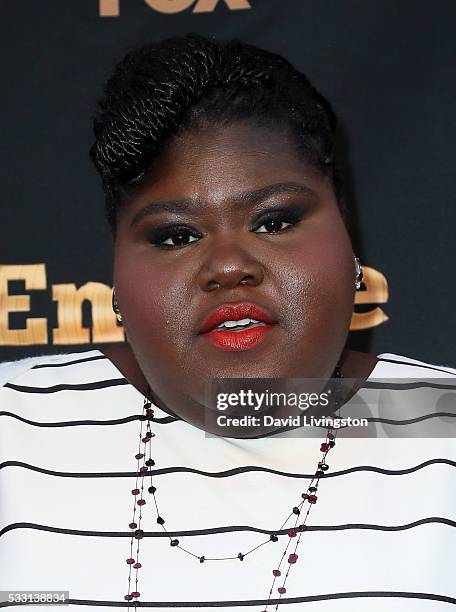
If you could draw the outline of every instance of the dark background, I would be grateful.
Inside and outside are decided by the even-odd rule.
[[[224,0],[220,0],[213,13],[192,13],[192,7],[177,14],[164,14],[150,8],[143,0],[121,0],[119,17],[99,17],[99,0],[2,0],[0,11],[2,73],[1,118],[1,179],[0,264],[47,264],[48,291],[32,291],[31,314],[10,314],[10,327],[24,327],[25,316],[48,316],[51,328],[55,322],[55,306],[51,297],[51,284],[75,282],[78,286],[90,280],[112,284],[110,261],[110,234],[103,215],[103,197],[100,182],[88,159],[88,150],[92,140],[90,118],[102,85],[114,65],[132,47],[152,40],[193,31],[225,38],[235,36],[287,56],[330,99],[343,125],[344,146],[351,170],[348,180],[350,205],[356,212],[355,250],[364,264],[380,271],[387,277],[390,295],[388,303],[381,306],[390,320],[368,332],[352,332],[352,345],[374,353],[392,352],[439,364],[456,366],[454,347],[456,343],[454,263],[455,259],[456,183],[453,176],[456,135],[455,100],[456,3],[451,0],[429,2],[397,0],[251,0],[251,10],[229,10]],[[85,350],[90,346],[0,346],[1,360],[42,353]],[[20,283],[11,283],[10,292],[24,293]]]

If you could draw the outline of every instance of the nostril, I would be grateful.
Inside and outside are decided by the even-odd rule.
[[[246,284],[250,282],[251,282],[252,278],[251,276],[247,276],[243,278],[240,282],[240,284]]]
[[[208,286],[209,289],[215,289],[220,287],[220,283],[219,283],[216,281],[209,281]]]

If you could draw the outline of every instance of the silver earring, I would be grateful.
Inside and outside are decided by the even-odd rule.
[[[112,308],[116,316],[118,322],[122,324],[122,318],[115,294],[115,288],[113,288],[112,299]]]
[[[363,277],[363,273],[359,258],[355,256],[354,255],[355,271],[355,286],[357,291],[361,288],[361,284]]]

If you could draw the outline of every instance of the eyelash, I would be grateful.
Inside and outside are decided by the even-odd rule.
[[[149,241],[155,246],[167,250],[177,249],[185,247],[198,241],[194,240],[185,244],[178,245],[168,244],[164,244],[164,242],[177,236],[185,236],[190,235],[199,239],[202,237],[199,233],[186,226],[173,225],[166,226],[152,230],[149,234]],[[273,234],[282,233],[290,229],[300,221],[303,215],[303,211],[293,210],[271,211],[264,216],[253,230],[255,232],[260,228],[272,222],[277,221],[288,223],[287,227],[270,232],[256,232],[262,234]]]

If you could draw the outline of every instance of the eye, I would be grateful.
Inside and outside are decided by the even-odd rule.
[[[278,233],[285,230],[299,222],[301,216],[297,211],[293,211],[276,211],[271,213],[261,220],[254,231],[257,233]]]
[[[271,219],[265,223],[260,226],[256,231],[256,233],[275,233],[284,229],[285,227],[281,227],[284,223],[287,228],[293,224],[280,220],[276,219]],[[262,231],[261,228],[266,228]]]
[[[166,240],[159,244],[166,246],[184,246],[192,243],[198,240],[196,237],[191,235],[187,232],[181,232],[172,235]]]
[[[149,233],[149,241],[156,246],[162,248],[166,249],[181,248],[198,241],[201,236],[189,228],[183,227],[168,227],[158,228]]]

